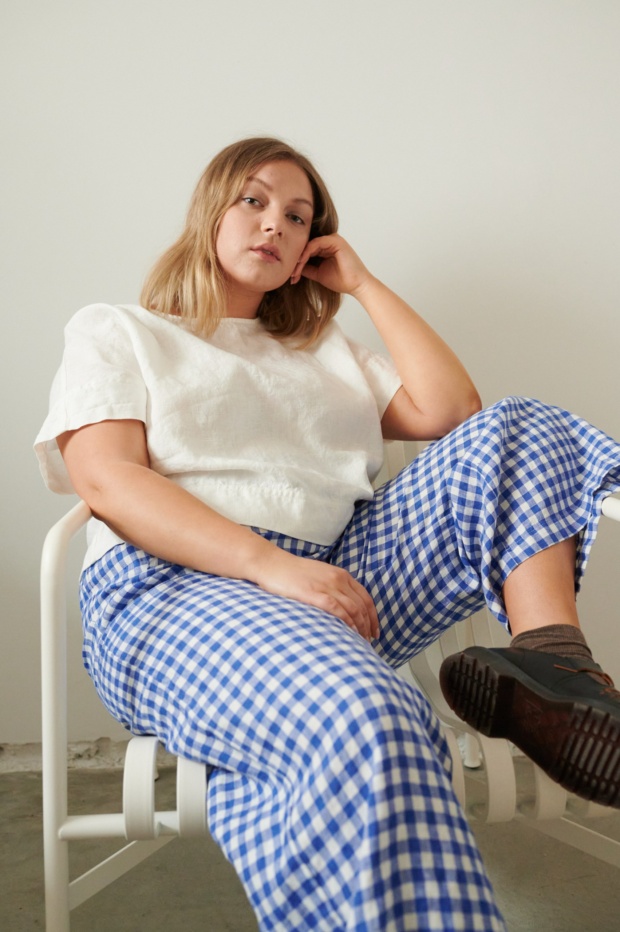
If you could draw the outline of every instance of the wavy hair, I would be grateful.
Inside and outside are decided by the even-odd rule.
[[[325,183],[309,160],[282,140],[268,137],[255,137],[241,140],[223,149],[207,166],[192,195],[183,232],[176,241],[157,261],[147,276],[140,297],[141,305],[157,313],[177,315],[191,323],[193,330],[204,336],[210,336],[226,313],[227,294],[225,279],[216,254],[217,233],[222,217],[240,196],[247,179],[262,164],[272,161],[291,161],[304,171],[311,185],[314,207],[309,239],[337,232],[338,217]],[[314,342],[341,305],[341,295],[303,277],[295,286],[287,282],[277,289],[266,293],[258,309],[258,314],[267,330],[277,336],[298,338],[302,347]]]

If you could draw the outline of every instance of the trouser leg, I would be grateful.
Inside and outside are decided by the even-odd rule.
[[[246,584],[196,574],[149,559],[137,569],[133,548],[118,548],[85,578],[86,659],[95,683],[112,713],[136,733],[156,733],[172,751],[210,763],[209,812],[214,834],[240,873],[263,929],[327,930],[494,929],[502,927],[477,851],[449,784],[446,748],[427,704],[352,632],[331,616],[270,596]],[[500,586],[513,566],[556,540],[579,535],[577,585],[594,535],[598,502],[604,491],[618,488],[618,445],[578,419],[535,402],[509,399],[467,422],[434,446],[358,512],[330,556],[364,581],[376,599],[383,627],[377,651],[393,664],[402,663],[444,629],[485,602],[504,620]]]
[[[376,655],[367,643],[331,615],[270,595],[251,585],[171,567],[127,547],[119,547],[87,573],[84,580],[85,651],[90,672],[110,711],[136,733],[156,733],[172,752],[211,764],[208,792],[209,823],[214,836],[237,869],[263,930],[339,932],[398,932],[402,930],[497,930],[503,928],[474,840],[451,789],[447,751],[436,720],[425,700]]]
[[[501,591],[506,577],[520,562],[555,543],[577,536],[575,586],[579,587],[595,535],[602,497],[620,488],[620,445],[585,421],[565,411],[530,399],[507,398],[466,421],[442,440],[432,444],[394,479],[379,490],[372,502],[361,504],[330,558],[365,584],[376,604],[382,626],[377,651],[392,664],[401,665],[452,625],[486,605],[508,627]]]

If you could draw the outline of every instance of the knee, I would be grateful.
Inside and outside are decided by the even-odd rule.
[[[536,421],[553,419],[561,410],[537,399],[525,396],[512,395],[507,396],[485,409],[488,414],[494,415],[502,421],[508,423],[519,423],[525,425]]]
[[[543,403],[526,396],[510,395],[501,399],[490,407],[490,410],[517,412],[526,412],[535,409]]]
[[[421,754],[434,756],[441,751],[442,739],[439,724],[429,705],[422,695],[390,669],[387,676],[375,677],[370,681],[358,680],[346,694],[340,704],[341,717],[335,730],[329,729],[328,741],[333,741],[333,752],[348,759],[357,758],[359,764],[369,763],[372,759],[383,770],[402,765],[405,759],[413,759]]]
[[[527,414],[558,414],[562,415],[570,413],[557,406],[550,404],[539,399],[527,396],[511,395],[504,398],[497,402],[497,408],[515,411]]]

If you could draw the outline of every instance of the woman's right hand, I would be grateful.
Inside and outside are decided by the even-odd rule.
[[[253,567],[252,578],[260,587],[269,592],[313,606],[339,618],[366,639],[370,640],[379,636],[379,624],[375,606],[367,590],[345,570],[322,561],[296,556],[276,547],[262,552],[258,563]]]

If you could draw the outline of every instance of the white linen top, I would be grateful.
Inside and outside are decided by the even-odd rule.
[[[55,439],[63,432],[108,419],[138,419],[145,424],[151,467],[235,522],[271,530],[318,544],[332,544],[350,520],[356,501],[373,497],[372,482],[383,462],[380,418],[401,383],[392,361],[347,338],[335,322],[329,323],[320,339],[306,350],[294,349],[289,341],[270,337],[259,319],[225,318],[211,338],[200,337],[177,318],[158,315],[138,306],[95,304],[80,310],[66,326],[64,359],[52,386],[49,413],[34,443],[44,480],[50,489],[63,494],[74,491]],[[104,524],[93,519],[89,529],[86,567],[122,540]]]

